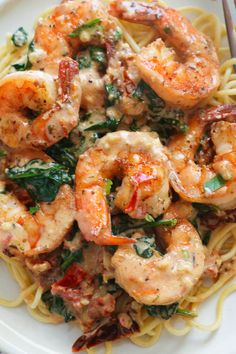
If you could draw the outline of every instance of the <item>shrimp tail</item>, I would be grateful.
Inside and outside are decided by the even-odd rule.
[[[99,238],[99,240],[98,244],[101,245],[121,245],[132,244],[136,242],[136,240],[129,238],[121,236],[105,235],[101,235],[103,236]],[[92,240],[95,242],[96,244],[96,240]]]
[[[59,65],[59,73],[58,77],[59,81],[59,85],[61,100],[63,103],[68,102],[70,102],[70,100],[72,89],[72,83],[75,75],[79,74],[78,63],[70,58],[66,58],[61,61]]]
[[[41,140],[41,145],[49,146],[55,143],[54,135],[57,135],[59,140],[64,137],[76,126],[78,119],[78,113],[80,105],[81,96],[80,87],[77,87],[76,76],[79,72],[78,65],[72,58],[65,58],[59,63],[58,80],[58,99],[51,109],[44,114],[41,115],[34,120],[31,129],[33,140]],[[66,118],[66,111],[68,106],[70,106],[75,114],[71,115],[71,123]]]
[[[234,104],[224,104],[226,105],[222,105],[212,108],[208,109],[207,111],[203,112],[201,119],[202,121],[211,123],[217,121],[227,119],[231,117],[235,117],[236,115],[236,105]]]

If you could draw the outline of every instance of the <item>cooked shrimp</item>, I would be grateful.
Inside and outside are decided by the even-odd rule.
[[[58,90],[53,79],[49,74],[38,71],[30,71],[13,73],[6,76],[0,83],[0,139],[7,145],[14,148],[18,147],[27,146],[48,147],[64,137],[68,136],[69,132],[78,124],[78,115],[80,104],[81,92],[78,75],[78,67],[76,62],[69,58],[61,61],[59,68]],[[40,114],[36,119],[28,118],[33,112]]]
[[[28,256],[30,256],[52,251],[61,244],[66,234],[70,229],[75,218],[75,209],[73,192],[68,185],[62,185],[54,201],[50,203],[43,202],[39,203],[40,209],[32,216],[27,209],[17,198],[13,193],[6,191],[5,182],[0,182],[1,193],[0,194],[0,250],[7,250],[12,253],[16,252]],[[14,160],[17,165],[21,166],[33,159],[40,159],[46,162],[52,161],[47,155],[42,152],[33,150],[21,150],[21,153],[12,153],[11,164]]]
[[[117,28],[117,26],[114,21],[108,14],[106,9],[100,0],[65,0],[55,7],[49,15],[40,19],[36,28],[34,40],[35,44],[35,50],[30,57],[30,61],[33,62],[33,68],[42,69],[52,74],[57,74],[58,69],[58,65],[64,56],[74,57],[78,52],[81,46],[90,44],[99,45],[107,45],[110,39],[114,34]],[[82,34],[82,35],[75,38],[70,38],[70,34],[78,27],[88,22],[97,19],[101,21],[93,36],[88,27]]]
[[[143,24],[154,27],[159,38],[146,47],[142,48],[136,58],[136,62],[140,75],[153,89],[162,98],[171,105],[183,108],[192,108],[210,96],[217,88],[219,84],[219,63],[215,48],[211,40],[193,27],[191,23],[176,10],[160,5],[156,0],[150,3],[123,1],[114,1],[110,6],[110,13],[117,17],[131,22]]]
[[[132,297],[138,302],[147,305],[165,305],[177,302],[186,296],[197,282],[204,271],[204,251],[201,240],[198,233],[190,223],[185,218],[181,218],[181,204],[172,205],[165,215],[166,218],[180,217],[176,226],[170,229],[164,228],[158,233],[167,248],[165,256],[161,256],[158,251],[153,251],[153,255],[149,258],[143,258],[138,255],[133,245],[124,245],[120,246],[112,258],[112,264],[115,270],[115,278],[119,285]],[[141,238],[138,234],[136,239]]]
[[[198,113],[190,120],[189,125],[188,132],[175,137],[169,145],[170,173],[170,181],[175,191],[180,195],[182,199],[192,202],[209,203],[217,205],[223,209],[228,209],[235,208],[236,202],[236,176],[235,172],[236,164],[236,125],[234,122],[236,115],[236,106],[225,105]],[[205,127],[211,123],[210,128],[210,135],[215,154],[212,161],[208,164],[199,164],[194,160],[197,150],[204,135]],[[219,186],[209,186],[209,181],[215,182],[213,178],[220,180]]]
[[[111,222],[106,197],[106,190],[107,180],[119,175],[123,179],[121,185],[118,190],[115,200],[115,205],[133,218],[144,218],[147,213],[155,217],[161,214],[166,210],[170,203],[167,163],[167,159],[164,153],[164,149],[160,142],[158,136],[149,133],[120,131],[108,134],[99,140],[94,147],[88,150],[80,157],[76,171],[76,195],[77,217],[79,227],[87,241],[93,241],[98,244],[119,244],[132,242],[132,240],[123,237],[111,236]]]

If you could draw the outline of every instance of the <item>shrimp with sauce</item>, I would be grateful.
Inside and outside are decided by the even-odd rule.
[[[25,256],[31,256],[49,252],[57,248],[62,242],[66,234],[70,229],[75,219],[75,207],[73,191],[70,186],[65,184],[61,186],[55,199],[51,203],[43,202],[39,203],[39,210],[32,216],[25,205],[21,203],[17,197],[12,193],[7,191],[6,186],[6,182],[1,181],[0,184],[1,191],[0,196],[0,249],[3,251],[7,250],[11,253],[19,253]],[[27,149],[27,150],[22,149],[20,153],[12,152],[10,159],[10,164],[21,166],[34,159],[39,159],[45,162],[53,162],[45,153],[40,151]]]
[[[136,58],[136,62],[140,75],[152,88],[161,98],[171,105],[186,109],[192,108],[212,95],[219,85],[219,61],[213,44],[211,40],[192,26],[190,22],[176,10],[171,8],[162,6],[156,1],[149,3],[122,0],[112,2],[110,6],[110,14],[126,21],[152,26],[157,32],[158,39],[141,49]]]
[[[189,127],[186,134],[180,134],[172,139],[168,147],[169,154],[170,173],[169,177],[173,188],[179,195],[183,199],[190,202],[196,202],[216,205],[224,210],[235,208],[236,202],[236,138],[236,125],[235,121],[236,113],[236,105],[223,105],[196,113],[189,121]],[[198,148],[201,147],[201,141],[204,137],[205,128],[210,125],[210,136],[213,146],[214,155],[208,163],[197,163],[195,159]]]
[[[107,180],[119,175],[122,179],[122,183],[117,192],[114,203],[120,209],[133,218],[142,219],[146,214],[150,214],[155,217],[163,213],[168,207],[170,203],[168,175],[167,160],[163,147],[157,135],[143,132],[135,132],[120,131],[108,134],[96,142],[95,146],[86,151],[79,159],[76,170],[76,188],[75,192],[76,196],[77,220],[81,231],[87,241],[93,241],[98,244],[115,244],[130,243],[134,241],[123,237],[112,236],[111,229],[111,220],[106,197]]]
[[[33,65],[33,69],[42,70],[54,76],[57,75],[59,62],[66,56],[74,58],[88,46],[103,47],[107,53],[111,51],[115,44],[115,38],[118,28],[114,20],[108,13],[106,8],[100,0],[66,0],[54,8],[52,12],[44,18],[40,19],[36,28],[34,40],[35,48],[34,52],[30,54],[30,60]],[[97,68],[96,63],[91,63],[79,72],[81,82],[82,92],[82,96],[81,107],[87,110],[91,110],[104,105],[105,96],[104,81]],[[77,29],[78,33],[73,34]]]
[[[47,147],[55,143],[64,137],[68,136],[69,132],[77,125],[79,117],[79,111],[81,96],[81,91],[78,73],[78,66],[76,62],[69,58],[65,58],[60,63],[59,68],[58,89],[53,79],[49,74],[39,71],[31,71],[13,73],[6,76],[0,82],[0,139],[7,145],[13,148],[31,146],[38,147]],[[34,113],[39,115],[35,118],[31,118]]]
[[[176,204],[172,204],[165,214],[165,218],[176,218],[179,220],[174,228],[163,228],[157,230],[157,234],[166,245],[166,254],[162,256],[155,249],[151,258],[142,258],[136,251],[133,245],[121,245],[115,253],[111,261],[115,271],[115,278],[117,283],[133,298],[140,303],[148,305],[168,305],[177,302],[186,296],[197,282],[203,273],[204,269],[204,260],[205,258],[203,245],[198,233],[186,218],[186,206],[182,203],[177,202]],[[142,235],[136,235],[137,242]]]

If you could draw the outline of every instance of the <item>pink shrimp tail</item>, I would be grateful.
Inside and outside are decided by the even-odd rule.
[[[71,94],[72,82],[74,78],[74,77],[79,71],[78,67],[78,63],[70,58],[66,58],[61,61],[59,65],[59,71],[58,75],[59,81],[59,86],[61,89],[61,94],[62,102],[67,102],[70,98]]]

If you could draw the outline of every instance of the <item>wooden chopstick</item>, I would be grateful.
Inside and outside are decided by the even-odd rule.
[[[227,32],[229,43],[231,54],[231,56],[236,58],[236,34],[234,29],[233,16],[233,15],[228,3],[228,0],[222,0],[223,7],[225,20]],[[236,66],[234,66],[234,69],[236,73]],[[236,0],[234,0],[235,5],[236,7]],[[234,19],[235,21],[236,19],[236,15]]]

